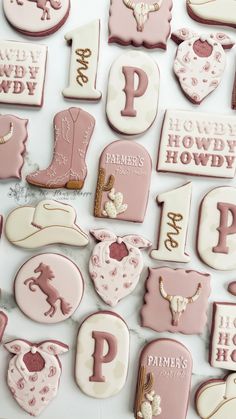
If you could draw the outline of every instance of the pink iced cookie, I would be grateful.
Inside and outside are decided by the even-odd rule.
[[[178,79],[182,89],[189,100],[195,104],[199,104],[212,92],[218,87],[222,79],[226,64],[226,55],[224,50],[232,48],[235,42],[223,33],[207,34],[200,35],[188,29],[184,28],[172,33],[172,39],[179,45],[174,62],[174,70],[175,74]]]
[[[26,149],[25,145],[28,136],[27,129],[28,120],[19,118],[12,115],[0,115],[0,179],[4,179],[13,177],[16,178],[21,178],[21,173],[22,167],[24,163],[24,156]]]
[[[150,242],[142,237],[137,235],[130,235],[119,237],[107,230],[103,229],[93,230],[90,232],[99,242],[94,248],[89,263],[89,270],[90,276],[94,283],[95,289],[106,304],[114,306],[122,299],[131,293],[138,283],[143,267],[143,260],[141,252],[138,248],[146,248],[152,245]]]
[[[8,22],[18,31],[25,35],[38,37],[41,36],[46,36],[51,34],[58,30],[65,22],[69,16],[70,6],[70,0],[3,0],[3,9]]]
[[[164,268],[149,269],[149,275],[146,282],[146,293],[144,299],[145,303],[141,311],[142,326],[147,327],[159,332],[167,331],[172,332],[180,332],[186,334],[198,334],[203,332],[207,319],[208,299],[211,291],[210,282],[210,275],[201,273],[194,271],[179,269]]]
[[[124,45],[133,45],[136,47],[143,46],[147,48],[159,48],[166,49],[166,45],[171,31],[170,22],[172,18],[171,11],[173,3],[172,0],[147,0],[143,1],[137,0],[111,0],[109,24],[109,43],[115,42]]]
[[[16,301],[20,309],[30,318],[35,321],[42,323],[57,323],[65,320],[71,316],[77,308],[81,301],[83,294],[84,287],[83,283],[83,279],[79,269],[71,260],[61,255],[57,254],[46,253],[34,257],[28,260],[19,270],[15,278],[14,288]]]
[[[0,311],[0,343],[1,343],[6,327],[8,322],[8,318],[6,314],[2,311]]]
[[[167,339],[159,339],[149,343],[143,350],[140,357],[134,411],[135,419],[143,418],[144,419],[151,419],[155,417],[162,419],[182,419],[186,418],[189,400],[189,394],[191,386],[192,362],[192,358],[190,353],[185,346],[175,340]]]
[[[117,219],[142,223],[144,219],[149,195],[149,190],[151,177],[152,163],[150,155],[144,147],[137,143],[124,140],[120,140],[109,144],[103,151],[100,158],[94,209],[94,217]]]
[[[198,414],[200,418],[205,419],[235,419],[236,403],[236,374],[232,373],[227,376],[223,379],[212,379],[208,380],[201,385],[197,391],[195,398],[196,409]]]
[[[9,365],[7,379],[8,386],[14,398],[21,408],[31,415],[35,416],[39,415],[57,394],[62,370],[58,355],[62,354],[68,351],[68,346],[56,340],[50,340],[34,344],[24,340],[17,339],[5,344],[5,348],[14,355],[10,360]]]

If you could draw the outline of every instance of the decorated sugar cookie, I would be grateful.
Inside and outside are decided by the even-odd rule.
[[[160,80],[159,69],[155,61],[149,56],[143,52],[129,51],[118,57],[111,66],[108,83],[106,111],[108,121],[113,129],[126,135],[133,135],[142,133],[150,128],[156,117],[158,106],[159,90]]]
[[[165,114],[161,135],[157,167],[157,171],[179,173],[201,176],[225,178],[234,178],[236,169],[236,130],[235,117],[233,116],[218,114],[210,114],[201,112],[168,109]]]
[[[103,300],[109,305],[114,306],[123,298],[130,294],[136,286],[139,280],[143,267],[143,259],[139,248],[146,248],[152,245],[149,241],[138,235],[130,235],[119,237],[107,230],[103,229],[91,230],[90,232],[97,240],[99,242],[94,248],[89,261],[89,270],[90,276],[94,283],[95,289]]]
[[[210,0],[212,1],[206,0],[186,0],[188,13],[193,19],[201,23],[216,25],[229,26],[235,28],[236,26],[236,5],[235,0]]]
[[[181,262],[189,262],[190,258],[185,250],[190,210],[192,191],[192,183],[187,183],[187,184],[168,192],[158,195],[157,200],[158,204],[160,204],[162,208],[160,226],[159,230],[158,249],[152,250],[151,255],[153,259],[170,261]]]
[[[138,143],[121,140],[109,144],[103,151],[100,158],[94,209],[95,217],[124,220],[138,222],[143,222],[146,210],[149,194],[149,190],[152,166],[151,158],[146,149]]]
[[[232,187],[218,187],[209,192],[204,198],[201,204],[200,209],[199,225],[197,245],[199,255],[203,262],[215,269],[222,270],[235,270],[236,268],[235,250],[236,242],[236,188]]]
[[[197,391],[195,398],[196,404],[196,409],[198,414],[201,419],[209,419],[207,418],[216,419],[235,419],[236,399],[236,374],[232,373],[223,379],[211,379],[202,384]]]
[[[92,136],[95,124],[95,118],[87,112],[82,109],[73,107],[62,111],[56,114],[53,122],[54,130],[54,151],[52,161],[48,168],[31,173],[26,178],[27,182],[35,186],[50,189],[66,188],[69,189],[82,189],[87,175],[86,155]]]
[[[22,105],[40,107],[43,105],[44,91],[47,55],[47,47],[44,45],[11,41],[0,41],[0,68],[3,68],[0,74],[0,103],[18,105]]]
[[[72,316],[82,300],[84,286],[82,276],[78,267],[69,259],[59,254],[46,253],[35,256],[27,261],[19,270],[15,278],[14,287],[15,299],[20,309],[30,318],[35,321],[48,324],[61,322]]]
[[[129,331],[127,326],[123,319],[115,313],[108,311],[99,311],[86,318],[80,327],[78,332],[76,358],[75,373],[75,380],[80,389],[88,396],[100,399],[105,399],[115,395],[121,391],[125,384],[127,376],[129,359]]]
[[[191,387],[192,363],[192,358],[190,353],[185,346],[175,340],[167,339],[158,339],[147,344],[141,353],[139,364],[139,370],[137,379],[136,396],[134,408],[134,413],[135,419],[143,418],[144,419],[150,419],[158,417],[161,419],[173,419],[173,414],[175,419],[185,419],[187,414],[189,399],[189,394]]]
[[[90,100],[97,100],[101,99],[101,92],[96,89],[96,83],[100,41],[100,20],[95,20],[66,34],[65,37],[66,41],[71,45],[71,58],[69,76],[69,86],[63,90],[63,94],[66,98]]]
[[[28,341],[20,339],[16,339],[3,345],[13,355],[10,361],[7,376],[7,383],[12,395],[20,407],[32,416],[38,416],[47,406],[53,398],[57,395],[62,369],[58,356],[68,351],[68,346],[56,340],[50,340],[39,343],[32,343]]]
[[[2,311],[0,311],[0,344],[1,344],[4,333],[7,326],[8,320],[8,316]]]
[[[144,298],[144,305],[141,311],[142,326],[147,327],[159,332],[169,331],[170,332],[180,332],[186,334],[199,334],[203,332],[207,319],[208,299],[211,291],[209,274],[197,272],[192,270],[174,269],[165,267],[153,269],[149,268],[149,275],[146,282],[146,292]]]
[[[3,0],[3,9],[6,17],[10,24],[18,31],[25,35],[38,37],[50,35],[59,29],[64,24],[68,17],[70,9],[70,0]]]
[[[12,115],[0,115],[0,179],[15,178],[21,178],[21,172],[24,162],[24,156],[26,149],[25,145],[27,140],[28,134],[27,130],[28,120],[19,118]]]
[[[166,49],[167,41],[171,32],[170,23],[172,18],[171,11],[173,3],[172,0],[146,0],[142,1],[138,0],[110,0],[109,36],[109,43],[115,42],[124,45],[132,45],[136,47],[143,46],[147,48],[159,48]]]
[[[223,76],[226,64],[226,57],[225,50],[232,48],[234,45],[234,41],[228,36],[223,33],[199,34],[188,29],[184,28],[172,33],[172,39],[179,45],[174,62],[174,71],[177,78],[184,93],[189,100],[195,104],[199,104],[212,92],[218,87]]]
[[[72,206],[53,200],[43,200],[35,206],[26,206],[18,207],[9,214],[6,220],[5,229],[6,236],[11,243],[17,246],[30,249],[33,249],[57,243],[78,246],[86,246],[88,243],[88,236],[80,228],[76,223],[76,211]]]

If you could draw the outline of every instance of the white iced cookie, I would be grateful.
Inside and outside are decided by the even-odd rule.
[[[113,396],[119,392],[125,384],[127,375],[129,358],[129,330],[123,319],[113,312],[101,311],[90,315],[82,324],[79,330],[77,342],[77,347],[75,371],[75,378],[77,384],[83,392],[89,396],[96,398],[103,399]]]
[[[189,14],[193,19],[202,23],[217,25],[229,26],[235,28],[236,26],[236,4],[235,0],[187,0],[187,9]]]
[[[119,56],[111,66],[108,83],[107,99],[106,112],[109,123],[115,130],[126,135],[133,135],[142,133],[149,129],[155,120],[158,109],[159,88],[160,82],[159,68],[154,60],[144,52],[130,51]]]
[[[69,75],[69,86],[63,90],[64,97],[75,99],[94,100],[98,100],[102,97],[101,92],[96,89],[96,83],[99,54],[100,36],[100,20],[97,19],[66,34],[65,37],[66,41],[71,44],[71,59]]]

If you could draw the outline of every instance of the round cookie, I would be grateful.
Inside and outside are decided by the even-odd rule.
[[[58,30],[65,22],[69,16],[70,6],[70,0],[3,0],[3,9],[7,20],[16,30],[25,35],[38,37],[50,35]]]
[[[25,262],[18,272],[15,278],[14,288],[15,298],[19,307],[26,316],[37,322],[50,324],[60,322],[65,320],[71,316],[77,308],[82,298],[84,289],[83,279],[79,269],[71,260],[59,254],[47,253],[40,254],[32,258]]]

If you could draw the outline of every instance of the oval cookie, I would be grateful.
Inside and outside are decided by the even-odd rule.
[[[113,396],[121,391],[126,381],[129,357],[129,331],[127,326],[123,319],[115,313],[107,311],[100,311],[89,316],[82,324],[79,330],[77,342],[77,347],[75,373],[75,378],[78,385],[83,392],[89,396],[96,398],[103,399]]]
[[[71,316],[77,308],[81,301],[84,288],[83,279],[79,269],[71,260],[61,255],[57,254],[46,253],[38,255],[28,260],[19,270],[15,278],[14,289],[16,302],[23,313],[33,320],[42,323],[57,323],[65,320]]]
[[[64,24],[68,17],[70,9],[70,0],[3,0],[3,9],[8,22],[18,31],[25,35],[38,37],[50,35],[59,29]]]

